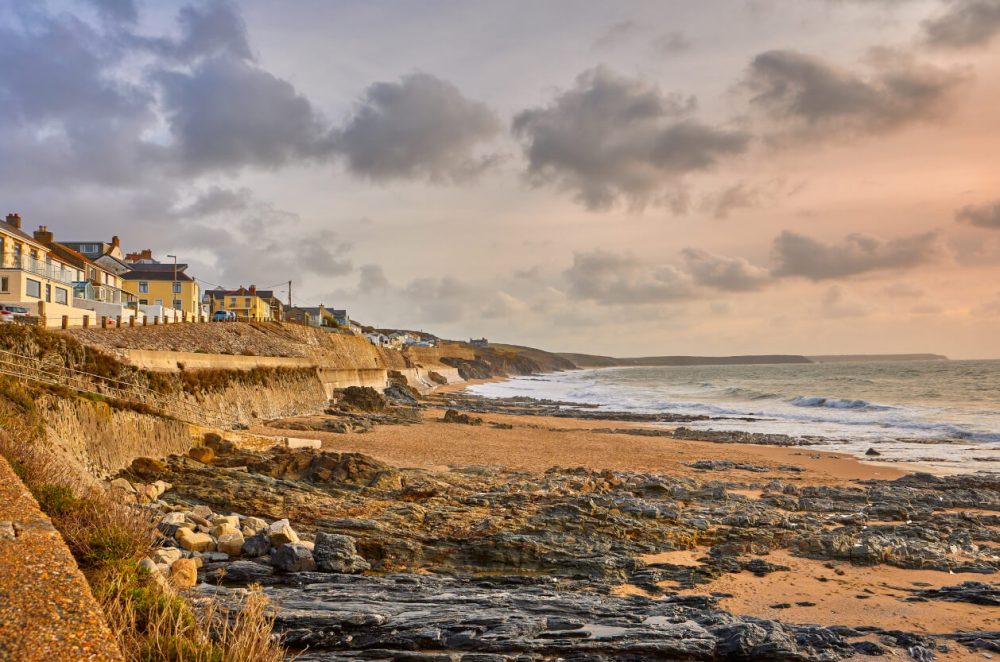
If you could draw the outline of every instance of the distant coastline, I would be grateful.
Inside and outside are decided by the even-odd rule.
[[[892,354],[828,355],[749,355],[714,357],[708,356],[662,356],[622,358],[574,353],[558,353],[557,355],[582,368],[646,366],[651,367],[666,366],[740,365],[801,364],[843,362],[926,361],[948,361],[948,357],[936,354]]]

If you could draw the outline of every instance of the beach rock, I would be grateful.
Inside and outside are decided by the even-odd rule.
[[[873,448],[870,447],[866,450],[865,455],[868,456],[879,456],[882,454]]]
[[[209,534],[205,533],[198,533],[185,529],[179,529],[177,539],[182,549],[190,551],[203,552],[215,550],[215,542]]]
[[[258,533],[267,529],[268,525],[266,521],[257,517],[247,517],[242,520],[242,528],[251,531],[251,535]]]
[[[235,526],[227,522],[223,522],[211,527],[209,532],[213,537],[218,538],[226,535],[237,534],[242,535],[239,529]]]
[[[186,589],[194,587],[197,583],[197,568],[194,560],[185,558],[182,558],[175,561],[170,568],[170,581],[173,586],[179,589]]]
[[[264,556],[268,554],[271,548],[271,543],[269,538],[265,533],[260,533],[246,538],[241,548],[241,555],[246,557],[253,558]]]
[[[443,422],[448,423],[461,424],[475,426],[483,425],[483,419],[480,417],[475,417],[464,414],[453,409],[449,409],[444,413]]]
[[[182,553],[181,549],[174,547],[162,547],[153,551],[151,557],[152,561],[158,564],[165,564],[169,566],[182,557]]]
[[[290,543],[295,543],[299,542],[299,537],[290,525],[288,519],[282,519],[272,523],[267,530],[268,535],[271,545],[275,547]]]
[[[387,407],[386,398],[372,387],[362,387],[352,386],[344,389],[339,393],[338,402],[356,409],[367,412],[381,412]]]
[[[212,448],[204,446],[199,447],[194,447],[190,449],[188,453],[189,457],[204,464],[211,464],[215,457],[215,452]]]
[[[316,536],[313,554],[318,570],[326,572],[351,574],[365,571],[370,569],[370,564],[357,553],[354,539],[348,536],[319,532]]]
[[[291,573],[314,571],[317,567],[311,551],[303,545],[294,543],[288,543],[277,546],[271,557],[271,564],[279,571]]]
[[[167,471],[167,466],[163,461],[147,457],[140,457],[133,460],[131,464],[131,471],[138,476],[146,479],[155,477]]]
[[[218,551],[226,554],[231,557],[241,556],[245,540],[243,536],[240,532],[221,534],[217,539],[217,547]]]
[[[123,478],[117,478],[110,481],[110,488],[113,489],[119,490],[128,494],[134,494],[136,491],[132,484],[127,480]]]
[[[207,522],[213,515],[211,508],[205,505],[197,505],[190,511],[190,515],[203,519]]]

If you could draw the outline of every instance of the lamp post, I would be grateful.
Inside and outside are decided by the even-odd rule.
[[[174,262],[173,273],[173,278],[171,290],[171,308],[174,308],[173,304],[177,299],[174,297],[178,294],[175,290],[177,289],[177,255],[167,255],[168,258],[173,258]]]

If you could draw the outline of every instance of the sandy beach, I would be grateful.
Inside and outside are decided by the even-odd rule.
[[[381,425],[364,434],[336,434],[310,431],[309,436],[322,439],[323,450],[364,453],[392,465],[442,472],[471,465],[541,473],[553,467],[625,471],[728,481],[730,492],[753,500],[762,498],[761,487],[772,480],[789,481],[789,467],[798,468],[792,481],[799,486],[859,487],[866,480],[892,481],[906,475],[911,467],[879,465],[808,447],[781,447],[654,438],[621,433],[621,429],[642,428],[641,424],[553,417],[484,414],[482,426],[456,425],[442,422],[444,409],[424,409],[422,425]],[[985,579],[982,574],[945,572],[802,558],[782,548],[765,555],[766,560],[789,568],[760,578],[745,572],[723,575],[710,584],[681,590],[682,594],[704,594],[707,590],[724,596],[719,605],[734,613],[795,623],[857,627],[871,624],[925,634],[997,629],[1000,609],[965,603],[913,602],[904,600],[914,586],[934,588]],[[645,563],[696,566],[708,549],[669,550],[644,556]],[[767,467],[767,471],[713,471],[711,477],[689,465],[700,460],[718,460]],[[655,597],[638,587],[624,583],[613,590],[614,595]],[[940,659],[964,659],[956,652],[942,654]],[[658,585],[665,589],[679,588],[668,581]],[[461,387],[448,386],[437,393],[453,391]],[[615,435],[602,431],[616,429]]]

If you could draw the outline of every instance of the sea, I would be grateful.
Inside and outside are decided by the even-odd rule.
[[[527,397],[596,406],[610,411],[707,415],[712,419],[681,424],[692,429],[737,430],[815,438],[817,450],[845,452],[869,462],[916,463],[938,473],[974,471],[1000,471],[1000,360],[943,361],[841,362],[803,364],[599,368],[521,377],[470,386],[468,391],[487,398]],[[875,449],[880,455],[866,456],[867,449]]]

